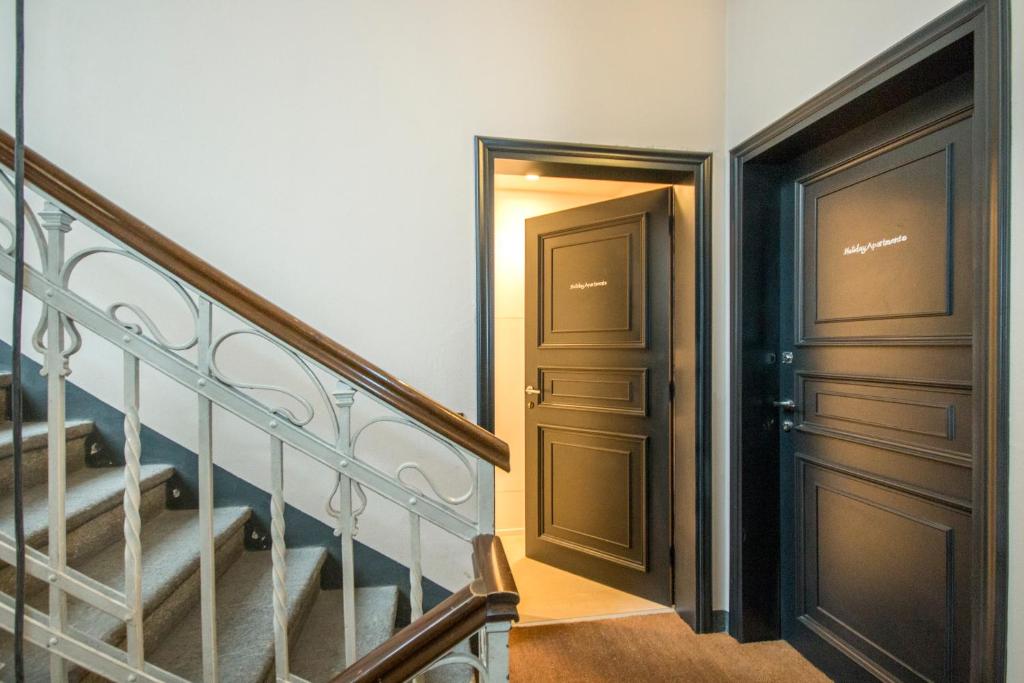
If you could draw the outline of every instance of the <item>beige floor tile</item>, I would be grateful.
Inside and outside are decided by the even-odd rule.
[[[525,557],[525,540],[523,534],[509,534],[501,536],[521,597],[519,608],[521,626],[545,622],[584,619],[665,610],[665,606],[618,590],[529,558]]]

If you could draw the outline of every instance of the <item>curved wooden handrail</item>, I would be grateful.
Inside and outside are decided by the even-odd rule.
[[[490,621],[517,621],[519,596],[507,559],[500,541],[495,535],[479,535],[473,540],[475,580],[457,592],[354,663],[333,679],[330,683],[397,683],[407,680],[428,665],[449,652],[453,647],[484,627]]]
[[[192,253],[121,208],[37,153],[26,148],[25,173],[27,182],[142,255],[222,305],[399,411],[492,464],[507,471],[510,467],[508,446],[493,434],[442,405],[298,319]],[[0,162],[13,169],[14,139],[0,129]]]

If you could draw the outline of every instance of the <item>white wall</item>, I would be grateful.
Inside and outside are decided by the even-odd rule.
[[[955,4],[953,0],[750,0],[727,0],[727,146],[731,148]],[[1011,396],[1010,515],[1010,568],[1009,681],[1024,680],[1024,475],[1024,434],[1020,419],[1024,414],[1019,391]],[[1024,190],[1024,76],[1014,72],[1013,115],[1014,129],[1012,207],[1013,232],[1019,233],[1011,246],[1013,294],[1024,292]],[[1012,0],[1014,45],[1013,67],[1024,65],[1024,0]],[[1011,388],[1024,384],[1024,343],[1018,331],[1011,353]],[[1024,329],[1024,302],[1017,295],[1013,299],[1010,324],[1013,330]],[[720,499],[715,509],[722,511]]]
[[[720,162],[724,137],[724,4],[699,0],[471,2],[467,0],[347,2],[329,0],[174,2],[35,0],[28,4],[28,144],[166,234],[290,311],[459,412],[475,413],[475,257],[473,211],[473,134],[717,152]],[[142,400],[162,394],[163,408],[143,414],[148,424],[188,446],[194,439],[194,408],[187,394],[150,379]],[[266,480],[265,444],[228,424],[218,438],[218,463],[253,481]],[[289,501],[319,518],[326,488],[321,470],[289,472]],[[84,353],[75,358],[73,379],[117,406],[119,382]],[[368,520],[360,539],[400,560],[404,555],[401,517]],[[427,563],[427,574],[451,587],[464,583],[464,572],[447,571],[448,548],[427,543],[437,561]],[[716,198],[717,274],[725,282],[724,205],[720,192]],[[0,92],[13,92],[10,43],[5,40],[0,65]],[[12,3],[3,3],[1,33],[10,36]],[[0,127],[12,131],[11,107],[1,108]],[[722,384],[725,354],[719,356],[718,387]]]

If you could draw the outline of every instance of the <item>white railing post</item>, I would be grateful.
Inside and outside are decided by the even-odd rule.
[[[488,676],[488,683],[503,683],[509,680],[509,634],[511,627],[511,621],[489,622],[485,627],[482,642],[486,643],[485,648],[486,654],[483,655]]]
[[[354,541],[355,527],[352,502],[352,482],[350,478],[338,473],[339,507],[336,530],[340,535],[341,543],[344,647],[346,667],[357,660],[356,643],[355,581],[354,560]],[[341,468],[347,467],[347,458],[353,457],[351,438],[351,408],[354,402],[355,389],[340,380],[334,388],[333,397],[338,410],[338,448],[343,454],[340,464]]]
[[[43,372],[47,375],[48,461],[49,528],[48,549],[50,570],[56,575],[64,573],[67,563],[65,502],[66,486],[66,413],[65,382],[69,370],[64,354],[64,319],[57,309],[49,305],[46,309],[46,352]],[[48,200],[40,214],[41,224],[48,233],[45,260],[48,294],[52,295],[52,288],[60,287],[65,248],[65,236],[70,231],[73,217]],[[57,633],[63,633],[67,622],[67,600],[65,592],[51,581],[49,592],[50,627]],[[50,654],[51,683],[64,683],[67,679],[67,663],[59,654]]]
[[[271,538],[273,589],[273,605],[276,677],[278,681],[287,682],[289,677],[287,619],[287,604],[285,524],[284,516],[285,506],[284,498],[283,443],[279,438],[271,436]]]
[[[478,506],[477,504],[477,518],[479,534],[493,534],[495,530],[495,467],[490,463],[477,457],[476,462]]]
[[[198,397],[198,496],[199,518],[201,619],[203,659],[203,683],[215,683],[219,680],[217,627],[215,547],[213,521],[214,509],[213,422],[212,401],[200,393]],[[198,369],[202,376],[196,381],[201,391],[211,376],[210,351],[212,340],[212,303],[204,297],[200,297],[198,304],[197,333],[197,359]]]
[[[144,666],[144,614],[142,596],[141,499],[141,427],[139,415],[140,383],[138,358],[125,350],[124,355],[124,407],[125,413],[124,428],[125,442],[124,451],[125,463],[124,467],[125,487],[123,502],[124,507],[125,567],[124,588],[127,607],[130,615],[126,623],[128,664],[140,671]],[[125,340],[131,339],[127,332]]]

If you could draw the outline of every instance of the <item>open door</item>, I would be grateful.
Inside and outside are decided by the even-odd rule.
[[[671,508],[671,248],[672,190],[666,188],[526,220],[526,356],[525,360],[526,440],[526,552],[529,557],[663,604],[671,604],[670,526]]]

